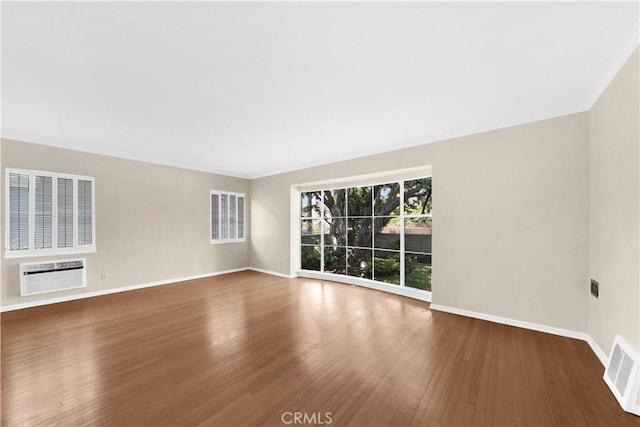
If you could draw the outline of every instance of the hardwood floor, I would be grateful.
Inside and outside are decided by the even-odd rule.
[[[602,381],[603,367],[584,342],[429,310],[430,304],[359,287],[307,279],[288,280],[249,271],[222,276],[18,311],[2,314],[1,419],[3,426],[32,425],[36,426],[293,425],[295,420],[335,425],[418,425],[422,426],[511,425],[577,425],[640,426],[640,418],[624,413]]]

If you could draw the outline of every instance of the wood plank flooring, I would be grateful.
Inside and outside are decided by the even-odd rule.
[[[292,425],[297,412],[307,416],[297,421],[320,425],[465,426],[469,425],[594,426],[640,426],[640,418],[624,413],[602,381],[603,367],[584,342],[429,310],[430,304],[355,286],[305,279],[284,279],[254,272],[239,273],[6,313],[1,315],[1,358],[2,426],[159,426]]]

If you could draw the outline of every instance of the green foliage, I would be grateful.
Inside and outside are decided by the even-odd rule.
[[[399,274],[400,268],[400,255],[395,253],[389,257],[373,257],[373,266],[369,263],[364,270],[365,275],[370,275],[371,269],[373,268],[374,275],[378,278],[388,276],[393,276]]]
[[[404,210],[406,214],[421,214],[430,213],[432,208],[432,181],[431,177],[405,181],[405,197]]]
[[[382,258],[376,257],[374,260],[374,273],[376,277],[381,276],[389,276],[397,274],[400,270],[399,256],[397,260],[395,257],[386,258]]]
[[[410,274],[415,268],[415,267],[419,265],[419,263],[411,257],[405,257],[405,274]]]
[[[301,253],[301,265],[302,269],[320,271],[321,255],[320,246],[303,246]]]
[[[370,216],[372,207],[372,196],[371,187],[350,187],[347,192],[348,204],[348,216]]]

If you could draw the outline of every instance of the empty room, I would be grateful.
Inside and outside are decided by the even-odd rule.
[[[0,291],[1,331],[0,422],[2,426],[423,426],[640,426],[640,2],[429,2],[1,1],[1,229],[3,245]]]

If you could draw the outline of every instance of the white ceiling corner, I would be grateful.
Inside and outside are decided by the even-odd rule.
[[[640,44],[640,22],[637,20],[635,25],[629,32],[628,36],[625,38],[620,47],[614,54],[609,63],[603,72],[601,77],[589,95],[585,106],[585,110],[589,110],[596,102],[630,57]]]

